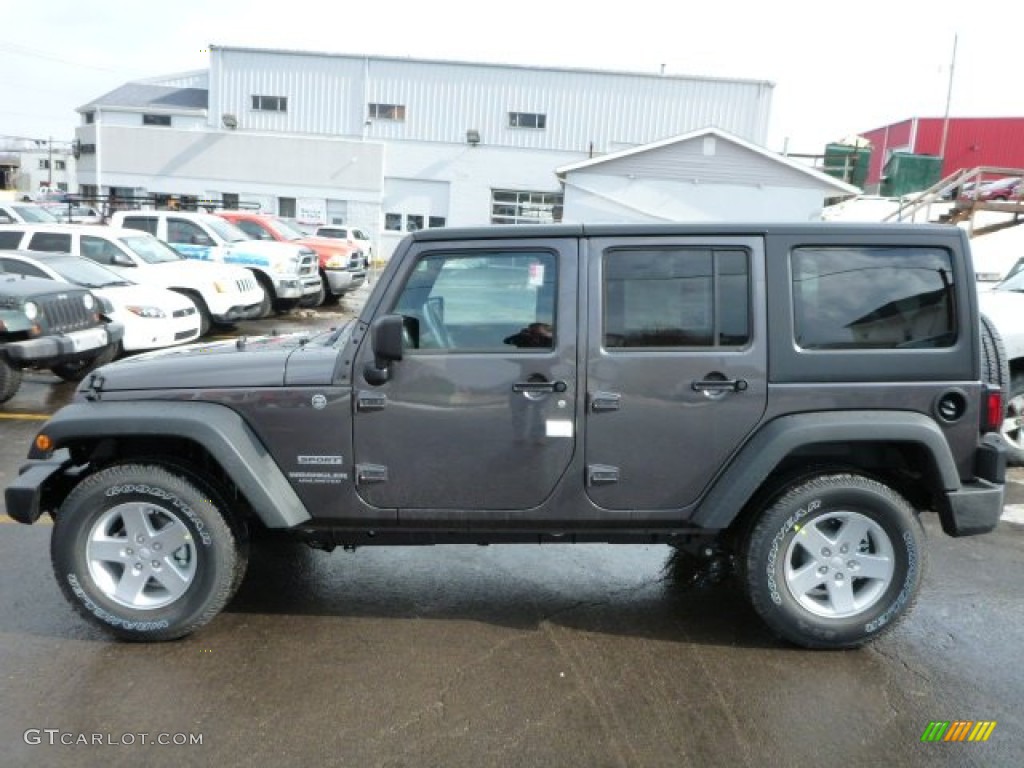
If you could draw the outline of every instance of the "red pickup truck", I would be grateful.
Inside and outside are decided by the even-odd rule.
[[[317,253],[322,285],[320,293],[307,305],[316,306],[325,303],[335,303],[344,294],[361,286],[366,280],[367,257],[359,248],[340,240],[306,235],[289,222],[275,215],[245,211],[225,210],[216,214],[233,223],[255,239],[293,242],[307,246]]]

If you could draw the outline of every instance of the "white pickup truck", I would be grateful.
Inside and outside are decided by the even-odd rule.
[[[316,253],[307,246],[273,241],[256,240],[234,225],[220,217],[206,213],[165,210],[116,211],[111,219],[113,225],[147,232],[162,240],[188,259],[221,262],[248,268],[264,290],[265,298],[259,313],[261,317],[268,316],[274,309],[285,310],[320,297],[321,284]]]

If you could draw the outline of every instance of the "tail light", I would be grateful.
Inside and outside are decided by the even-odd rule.
[[[982,422],[981,429],[982,433],[993,432],[997,431],[1001,428],[1005,415],[1006,404],[1004,398],[1002,389],[987,384],[983,392]]]

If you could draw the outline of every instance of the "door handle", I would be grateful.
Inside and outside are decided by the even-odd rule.
[[[744,392],[748,387],[748,382],[743,379],[730,380],[724,379],[720,380],[716,379],[709,380],[705,379],[692,382],[691,387],[694,391],[717,392]]]
[[[558,393],[563,393],[567,391],[567,383],[561,380],[553,381],[534,381],[518,382],[513,385],[513,391],[527,393],[547,393],[551,392]]]

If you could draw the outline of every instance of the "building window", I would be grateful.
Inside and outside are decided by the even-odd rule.
[[[167,115],[143,114],[142,119],[142,124],[148,126],[171,126],[171,116]]]
[[[86,124],[93,124],[95,120],[95,113],[91,111],[83,114],[84,122]]]
[[[563,196],[561,193],[532,192],[526,191],[492,190],[492,209],[491,224],[548,224],[561,221]]]
[[[278,215],[287,218],[296,218],[296,199],[288,197],[278,197]]]
[[[537,113],[509,112],[509,127],[518,128],[525,128],[544,129],[546,126],[546,115]]]
[[[39,159],[38,163],[39,163],[38,167],[42,170],[50,169],[50,164],[48,159]]]
[[[429,219],[429,228],[438,228],[446,226],[446,218],[442,217],[431,216]]]
[[[398,213],[385,213],[385,230],[392,231],[402,231],[402,214]]]
[[[372,119],[400,121],[405,121],[406,113],[406,107],[402,105],[372,103],[368,105],[368,116]]]
[[[252,95],[252,109],[259,111],[266,111],[287,112],[287,97],[279,96],[272,96]]]
[[[421,215],[407,215],[406,220],[406,232],[414,232],[423,228],[424,217]]]
[[[56,185],[58,190],[63,192],[67,192],[68,190],[68,184],[65,182],[58,182]]]
[[[54,160],[54,166],[55,170],[59,170],[61,171],[66,170],[66,160]]]
[[[239,195],[236,193],[222,193],[222,207],[227,210],[237,210],[239,206]]]
[[[96,144],[79,144],[79,154],[83,155],[94,154],[96,153]]]

